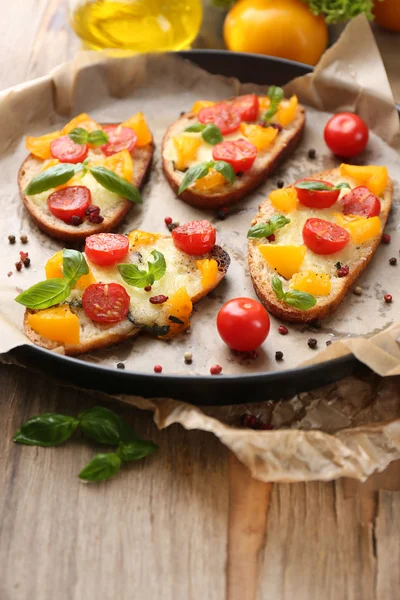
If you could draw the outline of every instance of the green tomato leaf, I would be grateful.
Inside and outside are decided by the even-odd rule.
[[[82,168],[81,164],[74,165],[66,163],[60,163],[43,171],[33,178],[25,189],[24,194],[28,196],[38,194],[68,182],[74,175],[77,172]]]
[[[108,135],[103,131],[101,130],[96,130],[89,133],[88,138],[88,143],[92,146],[96,147],[101,146],[107,143],[109,139]]]
[[[283,292],[283,287],[281,279],[276,275],[274,275],[271,284],[273,290],[278,299],[279,300],[283,300],[285,295],[284,290]]]
[[[223,141],[223,136],[220,130],[217,126],[213,124],[208,124],[204,129],[202,133],[202,137],[207,143],[211,145],[215,145]]]
[[[139,460],[149,455],[155,451],[159,447],[151,441],[138,439],[134,441],[126,443],[121,443],[118,449],[118,455],[123,462],[126,462]]]
[[[227,181],[231,184],[233,184],[236,178],[236,174],[232,166],[228,163],[224,161],[217,161],[212,164],[212,168],[223,175]]]
[[[71,291],[71,285],[67,280],[60,278],[54,278],[37,283],[20,294],[15,299],[15,301],[31,309],[46,309],[62,302],[68,297]]]
[[[315,306],[317,302],[316,298],[311,294],[293,289],[286,292],[284,296],[283,301],[291,306],[300,310],[307,310]]]
[[[207,126],[204,124],[197,122],[188,127],[183,131],[188,132],[201,132],[206,129]]]
[[[80,277],[89,273],[89,269],[85,258],[83,254],[75,250],[67,249],[63,249],[63,273],[65,280],[69,282],[71,287],[74,287],[75,284]]]
[[[107,454],[98,454],[83,468],[79,474],[79,478],[86,481],[97,482],[108,479],[120,471],[121,464],[121,460],[117,454],[113,453],[109,453]]]
[[[129,264],[121,264],[117,265],[120,274],[123,280],[130,285],[134,287],[143,288],[154,283],[154,276],[145,270],[139,269],[136,265],[127,263]]]
[[[92,439],[98,443],[108,445],[118,445],[121,440],[120,432],[121,426],[121,419],[115,412],[103,407],[98,406],[87,410],[79,414],[78,417],[81,429],[88,438]]]
[[[210,167],[210,163],[199,163],[201,164],[195,165],[187,170],[183,178],[178,191],[178,196],[184,191],[195,181],[204,177],[208,174]]]
[[[24,423],[14,436],[13,441],[28,445],[51,446],[56,446],[68,440],[78,426],[79,421],[72,417],[64,415],[52,413],[47,413],[33,417]]]
[[[291,221],[283,215],[279,214],[274,214],[267,223],[261,223],[254,226],[248,231],[247,236],[249,238],[266,238],[272,235],[274,232],[283,227]]]
[[[137,188],[127,181],[112,171],[101,166],[89,167],[90,172],[96,180],[101,185],[106,189],[114,193],[135,203],[142,204],[143,201]]]
[[[79,127],[74,129],[68,134],[71,139],[74,143],[82,145],[87,144],[89,135],[88,131],[83,128]]]
[[[164,276],[166,270],[166,263],[164,255],[160,252],[154,249],[150,254],[154,257],[154,261],[148,261],[148,270],[149,274],[153,276],[155,282],[160,279]]]

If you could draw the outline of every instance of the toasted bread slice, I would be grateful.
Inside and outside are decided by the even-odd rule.
[[[83,240],[88,236],[93,234],[112,231],[117,228],[134,204],[126,199],[121,199],[116,206],[112,206],[102,209],[101,213],[104,218],[103,222],[99,224],[91,223],[87,220],[77,227],[64,222],[53,215],[47,207],[47,202],[35,203],[33,196],[25,196],[24,190],[28,184],[43,168],[43,161],[30,154],[21,165],[18,175],[18,183],[21,197],[27,210],[39,228],[51,237],[65,241],[76,242]],[[133,162],[133,171],[132,184],[141,190],[151,169],[154,147],[153,141],[145,146],[133,150],[131,154]],[[96,205],[96,198],[92,196],[92,203]],[[52,193],[49,191],[44,194]]]
[[[141,330],[131,320],[127,319],[115,324],[108,324],[96,323],[86,316],[82,308],[76,307],[72,303],[71,310],[79,317],[80,327],[80,343],[76,345],[66,345],[44,338],[38,334],[28,325],[28,313],[37,311],[26,310],[24,320],[24,329],[27,336],[33,343],[46,349],[63,351],[66,355],[77,355],[94,350],[108,347],[138,335]],[[207,258],[216,260],[218,264],[217,276],[212,285],[202,289],[198,286],[191,298],[193,303],[198,302],[215,288],[225,276],[230,263],[230,256],[219,246],[215,246],[209,254],[194,258],[181,252],[181,265],[185,274],[196,269],[195,260]],[[170,324],[166,315],[162,315],[157,318],[157,326]],[[153,294],[140,290],[143,302],[149,305],[149,297]],[[159,281],[155,295],[164,291],[162,280]],[[166,240],[173,240],[168,236],[159,235],[159,239]],[[154,321],[147,323],[140,323],[150,327],[154,325]],[[101,274],[100,270],[96,272],[92,269],[93,265],[89,265],[96,275]],[[136,310],[143,317],[140,307]],[[167,275],[168,273],[168,261],[167,263]],[[135,245],[135,252],[138,251]],[[119,279],[119,284],[123,280]]]
[[[228,182],[224,185],[201,192],[192,186],[186,189],[179,197],[191,206],[202,208],[216,208],[233,204],[240,200],[261,184],[275,171],[278,166],[287,156],[291,154],[300,142],[305,125],[305,108],[298,104],[296,116],[293,121],[279,133],[275,141],[268,149],[259,152],[252,167],[239,178],[238,176],[232,186]],[[177,194],[184,173],[174,169],[174,161],[168,158],[167,149],[173,137],[181,133],[195,121],[196,115],[192,112],[187,112],[169,127],[163,138],[162,147],[162,157],[164,173],[173,191]],[[224,102],[231,103],[233,99]]]
[[[345,297],[346,293],[365,269],[371,260],[381,240],[380,234],[356,247],[351,241],[341,252],[330,255],[318,255],[308,250],[301,270],[313,270],[327,273],[331,276],[332,285],[330,294],[326,296],[317,296],[317,303],[313,308],[302,311],[278,300],[271,286],[271,281],[276,272],[263,257],[258,249],[258,245],[266,240],[249,239],[248,252],[250,272],[255,291],[263,304],[274,316],[287,321],[297,323],[304,323],[325,318],[333,313]],[[332,208],[323,210],[306,208],[299,205],[298,209],[286,216],[291,219],[291,223],[276,233],[276,244],[303,244],[301,232],[306,219],[310,217],[317,217],[335,222],[333,215],[342,211],[337,202]],[[341,177],[339,169],[334,169],[316,174],[309,178],[326,181],[336,184],[340,182],[346,182],[353,188],[361,185],[348,177]],[[380,197],[381,207],[380,218],[382,231],[386,223],[391,207],[393,188],[393,182],[389,179],[384,193]],[[251,225],[267,222],[274,213],[278,213],[268,198],[259,207],[259,212]],[[350,270],[347,276],[338,278],[336,263],[349,266]],[[296,228],[292,233],[290,229],[285,229],[291,227]]]

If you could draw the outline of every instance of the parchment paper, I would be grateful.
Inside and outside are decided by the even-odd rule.
[[[143,192],[144,206],[133,209],[120,231],[136,228],[165,232],[163,218],[168,214],[180,222],[205,217],[217,223],[219,243],[231,254],[232,263],[225,282],[196,308],[190,333],[166,344],[145,337],[83,358],[111,366],[123,359],[127,369],[149,373],[156,363],[161,363],[166,373],[207,374],[211,363],[223,364],[224,373],[244,373],[287,368],[352,352],[380,375],[400,374],[399,325],[400,284],[397,267],[388,266],[388,258],[397,255],[400,245],[398,187],[400,160],[394,148],[398,145],[399,123],[386,74],[367,21],[360,17],[353,21],[337,44],[326,53],[314,74],[292,81],[286,88],[308,104],[306,133],[299,149],[266,184],[236,206],[225,221],[218,221],[213,213],[205,213],[190,207],[175,198],[162,174],[159,150],[162,137],[168,125],[197,99],[220,99],[251,90],[262,93],[266,89],[211,75],[177,57],[160,55],[108,60],[96,53],[83,53],[74,61],[56,69],[48,76],[0,94],[0,163],[3,183],[0,204],[3,218],[0,227],[3,248],[0,319],[2,330],[0,351],[4,352],[26,342],[21,326],[23,309],[13,301],[16,293],[43,278],[43,267],[48,257],[63,246],[39,232],[29,219],[18,196],[16,173],[25,155],[23,138],[27,134],[38,135],[56,128],[73,115],[85,110],[99,121],[120,121],[140,110],[145,112],[158,148],[150,181]],[[357,283],[365,290],[361,297],[350,294],[332,318],[323,322],[322,328],[291,326],[289,336],[283,337],[277,333],[278,321],[272,318],[272,331],[257,360],[235,356],[220,342],[215,326],[215,315],[224,301],[239,295],[254,296],[247,269],[246,231],[258,205],[281,177],[287,182],[340,164],[324,147],[322,132],[331,110],[355,110],[364,117],[373,133],[367,151],[356,159],[358,163],[386,164],[395,183],[395,201],[386,231],[392,234],[392,243],[387,246],[381,245],[367,271]],[[274,406],[267,403],[250,409],[276,428],[294,429],[262,432],[233,429],[240,408],[211,411],[219,420],[189,405],[166,399],[151,401],[123,396],[123,401],[154,410],[160,428],[179,421],[184,427],[211,430],[248,465],[256,477],[269,480],[328,479],[344,475],[362,479],[374,470],[379,470],[400,454],[400,421],[383,426],[375,423],[398,418],[395,380],[377,384],[375,379],[366,382],[348,381]],[[20,249],[29,251],[33,266],[17,274],[13,266]],[[338,340],[319,354],[307,347],[307,338],[317,337],[319,348],[325,348],[326,340]],[[28,234],[29,244],[8,245],[7,235]],[[194,359],[192,366],[184,365],[183,354],[187,349],[193,351]],[[275,350],[283,350],[285,360],[277,364],[274,358]],[[382,300],[386,292],[393,294],[394,302],[388,306]],[[309,159],[307,150],[312,147],[317,148],[317,159]],[[299,432],[297,428],[322,430]]]

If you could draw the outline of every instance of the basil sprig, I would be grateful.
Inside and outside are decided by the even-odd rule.
[[[268,93],[268,97],[270,100],[270,105],[263,117],[263,119],[267,124],[277,112],[279,107],[280,102],[284,99],[284,92],[282,88],[273,85],[269,87]]]
[[[207,143],[211,145],[215,145],[223,141],[223,136],[221,131],[216,125],[212,124],[207,125],[200,123],[195,123],[184,130],[186,132],[202,132],[202,137]]]
[[[295,188],[303,189],[313,191],[331,191],[343,189],[351,189],[349,184],[345,182],[339,183],[334,186],[330,187],[321,181],[305,180],[299,182],[295,184]]]
[[[82,253],[75,250],[67,249],[63,249],[63,272],[64,278],[55,278],[46,280],[38,283],[32,286],[17,296],[15,300],[28,308],[37,310],[44,309],[54,306],[64,301],[70,294],[77,281],[81,276],[89,273],[89,269],[85,259]]]
[[[227,181],[231,184],[234,183],[236,176],[234,169],[230,164],[224,161],[215,161],[211,160],[206,162],[195,165],[187,170],[179,187],[178,194],[179,195],[190,186],[193,182],[206,176],[211,168],[222,174]]]
[[[51,188],[67,183],[82,167],[80,163],[77,165],[66,163],[60,163],[43,171],[33,178],[25,189],[24,194],[28,196],[41,193]]]
[[[316,298],[312,295],[308,293],[293,289],[286,292],[284,292],[282,282],[280,278],[276,275],[274,275],[271,284],[274,292],[277,298],[282,301],[291,306],[300,310],[307,310],[315,306],[317,302]]]
[[[14,436],[13,441],[27,445],[52,446],[60,445],[69,439],[76,429],[79,423],[78,419],[69,416],[53,413],[46,413],[39,416],[35,416],[31,418],[23,424]]]
[[[268,222],[264,223],[257,224],[248,230],[247,238],[267,238],[277,231],[279,229],[290,223],[290,219],[280,214],[272,215]]]
[[[101,185],[106,189],[123,197],[135,203],[140,204],[143,202],[140,194],[137,188],[131,184],[129,182],[112,171],[101,166],[89,167],[89,171],[100,185]]]
[[[95,130],[89,133],[88,131],[83,128],[79,127],[74,129],[68,134],[71,139],[76,143],[81,145],[88,144],[95,147],[101,146],[107,143],[109,138],[107,134],[102,130]]]
[[[154,257],[154,261],[148,261],[148,266],[147,270],[141,269],[135,264],[119,264],[118,269],[123,280],[130,285],[134,287],[143,288],[149,285],[153,285],[154,282],[162,278],[166,271],[166,263],[164,255],[160,252],[154,249],[150,254]]]

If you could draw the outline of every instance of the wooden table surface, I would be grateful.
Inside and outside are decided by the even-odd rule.
[[[158,433],[150,414],[122,406],[117,408],[142,435],[155,440],[161,447],[152,457],[126,468],[115,480],[97,486],[79,484],[76,475],[93,455],[95,449],[78,440],[56,450],[13,445],[12,436],[21,423],[34,414],[53,411],[72,414],[101,402],[102,398],[57,385],[17,367],[0,366],[0,425],[0,600],[124,600],[131,599],[156,600],[396,600],[400,593],[400,492],[400,471],[398,463],[362,485],[349,481],[301,484],[266,484],[251,480],[246,469],[209,433],[185,431],[177,425]],[[12,0],[0,23],[0,84],[2,88],[42,75],[58,63],[73,57],[79,44],[67,25],[65,0]],[[400,102],[400,74],[396,73],[400,36],[377,31],[377,36],[398,102]]]

